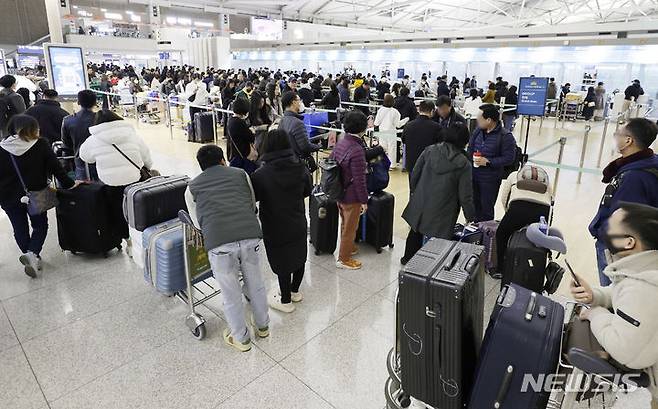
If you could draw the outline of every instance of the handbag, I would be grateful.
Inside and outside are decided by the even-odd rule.
[[[250,145],[250,149],[249,153],[246,158],[244,157],[235,143],[232,138],[228,137],[239,156],[244,160],[245,159],[254,162],[258,159],[258,152],[255,147],[255,146],[252,142]]]
[[[28,214],[34,216],[42,214],[55,207],[59,204],[57,199],[56,190],[48,186],[40,191],[30,191],[28,190],[21,173],[16,162],[14,155],[10,153],[10,158],[15,169],[18,177],[25,192],[25,194],[28,200],[27,205]]]
[[[120,150],[116,144],[112,144],[113,147],[126,159],[135,167],[140,171],[140,177],[139,182],[142,182],[147,180],[153,177],[155,175],[145,166],[139,167],[136,163],[129,158],[124,152]]]
[[[299,159],[305,164],[305,165],[310,173],[313,174],[319,168],[315,159],[312,155],[308,155],[308,156]]]

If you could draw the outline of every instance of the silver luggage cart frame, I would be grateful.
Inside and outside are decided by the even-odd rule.
[[[184,322],[196,339],[201,340],[205,338],[206,334],[205,320],[203,316],[195,311],[195,307],[204,303],[213,298],[221,293],[220,289],[209,282],[213,276],[211,268],[205,271],[198,272],[193,269],[194,264],[190,258],[190,246],[198,247],[203,245],[203,237],[201,231],[195,226],[189,214],[185,211],[181,210],[178,215],[183,227],[185,271],[187,288],[176,293],[176,296],[189,306],[189,313]],[[201,295],[200,299],[195,298],[195,291]]]

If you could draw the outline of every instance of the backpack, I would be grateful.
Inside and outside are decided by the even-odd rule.
[[[368,192],[373,193],[379,193],[388,187],[390,179],[389,170],[391,163],[390,159],[387,156],[381,146],[377,146],[366,151],[367,167],[367,171],[366,180]]]
[[[547,173],[543,168],[532,165],[524,165],[518,172],[516,185],[518,189],[530,191],[542,194],[546,193],[549,189],[549,177]]]
[[[343,179],[342,172],[340,164],[348,157],[351,152],[351,150],[345,154],[344,158],[340,162],[331,157],[323,159],[318,165],[321,170],[320,190],[332,201],[339,201],[344,197],[346,189],[352,182],[351,180],[347,184]]]
[[[0,129],[6,129],[10,118],[14,115],[14,108],[12,104],[8,95],[0,96]]]
[[[505,179],[512,173],[519,170],[528,160],[528,155],[523,153],[523,150],[517,145],[515,145],[515,154],[514,159],[512,163],[508,165],[503,167],[502,178]],[[503,141],[502,134],[498,139],[498,153],[502,155]]]

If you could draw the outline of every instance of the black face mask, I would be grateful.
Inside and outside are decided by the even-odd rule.
[[[612,256],[622,251],[633,249],[629,249],[624,247],[619,247],[615,246],[611,241],[615,239],[628,238],[634,237],[627,234],[617,234],[611,235],[606,232],[601,239]]]

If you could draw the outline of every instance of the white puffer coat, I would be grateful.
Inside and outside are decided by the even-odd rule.
[[[132,164],[111,145],[114,144],[139,167],[145,166],[150,169],[152,165],[152,161],[149,150],[144,141],[137,135],[133,126],[126,121],[112,121],[89,127],[90,136],[82,145],[79,152],[80,158],[84,161],[91,164],[95,163],[99,178],[104,183],[111,186],[124,186],[140,181],[140,170]]]

